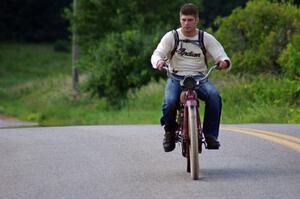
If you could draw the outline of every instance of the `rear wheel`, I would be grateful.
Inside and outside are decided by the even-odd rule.
[[[190,106],[188,110],[188,126],[190,142],[189,147],[189,153],[190,171],[192,179],[197,180],[199,177],[199,160],[198,156],[199,148],[198,141],[199,143],[199,135],[197,127],[197,118],[196,107],[192,106]]]

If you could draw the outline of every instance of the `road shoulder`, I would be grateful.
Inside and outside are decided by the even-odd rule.
[[[12,128],[23,127],[36,126],[39,124],[37,123],[32,122],[17,120],[19,119],[9,116],[0,115],[0,128]]]

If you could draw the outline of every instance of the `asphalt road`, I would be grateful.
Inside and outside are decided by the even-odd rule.
[[[157,125],[99,126],[83,126],[40,128],[0,128],[0,199],[120,199],[180,199],[184,198],[219,199],[300,199],[300,140],[299,135],[300,125],[223,125],[220,135],[221,149],[217,151],[211,151],[205,150],[200,156],[200,180],[194,182],[186,171],[185,159],[181,156],[180,148],[177,144],[175,151],[168,153],[163,152],[161,141],[163,134],[161,127]]]

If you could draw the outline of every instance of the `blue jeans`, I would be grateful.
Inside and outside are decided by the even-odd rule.
[[[204,135],[211,135],[218,138],[219,132],[220,119],[221,115],[222,103],[221,97],[217,89],[212,82],[208,80],[196,87],[196,92],[199,99],[205,101],[205,110],[203,124],[203,131]],[[161,125],[168,129],[176,130],[177,125],[176,120],[176,116],[177,110],[179,103],[180,94],[182,90],[178,79],[183,79],[182,76],[175,75],[176,79],[169,77],[166,84],[165,91],[164,99],[163,103],[162,108],[163,115],[161,119]],[[199,79],[203,76],[200,75],[195,77]]]

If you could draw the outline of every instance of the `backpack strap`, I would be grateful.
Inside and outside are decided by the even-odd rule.
[[[179,37],[178,33],[176,29],[175,29],[171,32],[173,32],[174,39],[175,43],[174,41],[174,46],[171,52],[171,54],[170,58],[171,60],[176,51],[179,44]]]
[[[199,45],[201,49],[204,56],[206,66],[208,66],[207,57],[206,52],[207,54],[206,49],[204,43],[204,31],[200,30],[199,29],[198,35]]]
[[[198,32],[198,40],[197,42],[202,51],[202,53],[203,53],[206,66],[208,66],[207,57],[206,53],[207,53],[204,43],[204,31],[200,30]],[[171,60],[176,51],[180,41],[187,42],[187,43],[190,42],[192,43],[196,41],[192,40],[194,41],[188,40],[179,40],[179,36],[177,30],[175,29],[171,32],[173,32],[174,40],[174,46],[171,52],[171,54],[170,58]]]

